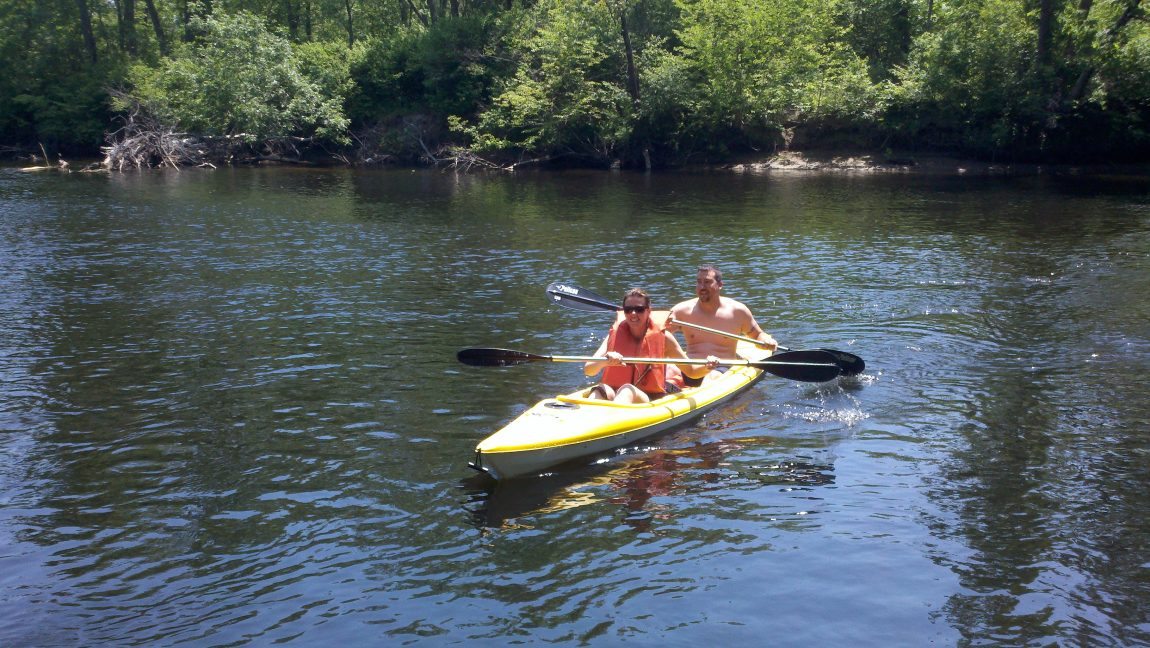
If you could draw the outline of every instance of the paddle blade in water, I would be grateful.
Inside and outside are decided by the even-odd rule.
[[[775,354],[765,361],[750,363],[776,376],[788,379],[805,382],[826,382],[843,375],[842,369],[836,364],[834,355],[825,351],[813,350],[800,350]]]
[[[843,376],[852,376],[861,374],[865,369],[865,361],[860,357],[856,355],[842,351],[831,349],[818,349],[821,351],[831,354],[835,359],[835,363],[841,368]]]

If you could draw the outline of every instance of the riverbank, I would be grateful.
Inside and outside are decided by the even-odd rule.
[[[937,175],[1009,176],[1042,175],[1127,175],[1150,176],[1150,162],[1143,164],[1058,164],[1008,163],[935,155],[906,155],[892,157],[865,153],[787,151],[765,158],[739,161],[714,167],[741,173],[808,172],[883,173]]]
[[[700,169],[741,173],[874,173],[940,175],[1003,176],[1061,175],[1075,176],[1107,175],[1150,176],[1150,163],[1118,163],[1110,164],[1093,162],[1084,164],[1048,163],[1018,163],[990,161],[936,154],[891,156],[855,151],[785,151],[771,156],[744,157],[720,162],[685,165],[681,170]],[[4,166],[17,166],[26,171],[105,171],[98,159],[83,159],[72,165],[61,159],[47,166],[39,156],[31,156],[29,166],[20,166],[20,159],[13,158],[0,164]],[[380,168],[403,165],[384,164],[372,165],[349,165],[338,160],[331,160],[330,164],[313,161],[291,163],[267,159],[249,164],[241,164],[236,166],[291,166]],[[548,170],[547,165],[535,165],[523,169]],[[482,171],[493,170],[483,166]]]

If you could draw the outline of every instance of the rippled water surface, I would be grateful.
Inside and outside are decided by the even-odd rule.
[[[1144,178],[1027,178],[577,173],[484,177],[405,171],[230,170],[108,175],[31,175],[0,168],[0,646],[455,644],[888,646],[961,645],[1149,645],[1150,629],[1150,186]],[[712,260],[725,270],[725,293],[752,306],[764,327],[788,347],[835,347],[864,356],[869,369],[859,378],[812,386],[773,378],[691,426],[542,476],[495,485],[466,467],[474,445],[536,400],[583,383],[578,366],[560,363],[484,369],[457,365],[453,353],[462,346],[493,346],[579,356],[594,350],[609,324],[601,315],[561,310],[544,299],[546,284],[564,279],[612,296],[641,284],[664,306],[691,296],[695,265]]]

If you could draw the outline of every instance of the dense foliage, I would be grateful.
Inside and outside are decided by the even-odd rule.
[[[342,109],[343,98],[339,90],[346,85],[339,79],[330,79],[324,88],[305,74],[300,59],[287,40],[268,31],[261,20],[242,12],[235,15],[192,20],[189,27],[200,35],[195,40],[178,46],[171,57],[166,57],[156,66],[141,64],[133,66],[128,75],[132,101],[163,122],[178,124],[186,130],[207,135],[235,137],[251,142],[302,134],[329,139],[340,139],[348,124]],[[321,59],[313,67],[321,78],[336,65]]]
[[[849,146],[874,150],[943,151],[1010,160],[1146,159],[1150,146],[1150,21],[1141,0],[678,0],[198,0],[6,0],[0,21],[0,143],[93,155],[118,123],[139,114],[175,132],[256,142],[293,137],[349,159],[415,161],[478,158],[506,163],[528,159],[564,160],[576,164],[640,166],[665,165],[792,147]]]

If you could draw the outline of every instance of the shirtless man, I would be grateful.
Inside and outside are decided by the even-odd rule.
[[[747,306],[736,300],[721,296],[722,282],[721,272],[713,264],[698,267],[696,289],[697,298],[678,303],[671,311],[671,319],[699,325],[758,340],[762,347],[773,351],[777,346],[776,341],[761,329]],[[737,340],[697,329],[678,326],[669,322],[666,330],[673,332],[681,331],[686,339],[687,353],[690,357],[716,356],[723,359],[736,359]],[[690,379],[685,376],[686,386],[698,386],[704,379]],[[706,377],[713,377],[717,372],[713,372]]]

